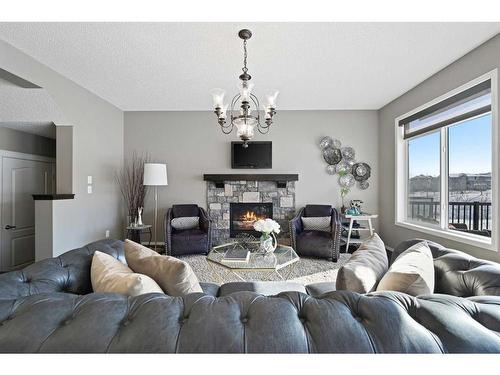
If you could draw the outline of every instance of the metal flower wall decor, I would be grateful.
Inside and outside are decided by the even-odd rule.
[[[322,151],[323,159],[327,162],[326,172],[331,175],[338,175],[338,182],[341,188],[341,195],[343,199],[350,191],[356,184],[359,189],[364,190],[369,189],[369,184],[368,180],[371,175],[371,168],[367,163],[361,162],[356,162],[355,157],[355,151],[351,146],[343,147],[339,140],[326,136],[321,139],[319,145]]]

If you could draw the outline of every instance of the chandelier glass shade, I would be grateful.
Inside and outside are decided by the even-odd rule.
[[[247,64],[247,41],[252,35],[250,30],[244,29],[239,31],[238,35],[243,41],[244,56],[242,72],[244,73],[239,76],[241,83],[239,86],[239,93],[234,96],[229,104],[225,104],[225,91],[221,89],[216,89],[212,90],[214,112],[216,115],[223,134],[230,134],[236,127],[236,134],[243,142],[243,147],[248,147],[247,142],[254,137],[256,128],[262,135],[268,133],[269,129],[273,122],[273,118],[276,113],[276,100],[279,92],[277,91],[266,96],[265,104],[261,107],[258,99],[253,93],[254,84],[250,82],[251,77],[248,73]]]

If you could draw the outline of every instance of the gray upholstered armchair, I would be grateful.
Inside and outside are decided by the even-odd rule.
[[[328,205],[308,205],[300,209],[295,218],[290,221],[290,234],[293,247],[299,255],[327,258],[331,259],[336,262],[339,258],[339,254],[341,230],[341,223],[339,215],[336,209]],[[305,230],[302,221],[302,217],[327,217],[331,217],[330,224],[330,231],[316,230]]]
[[[165,246],[166,254],[174,256],[192,254],[207,254],[211,246],[211,222],[205,210],[195,204],[180,204],[170,207],[165,216],[164,224],[165,234]],[[199,226],[195,228],[179,230],[172,227],[172,219],[182,217],[199,217]]]

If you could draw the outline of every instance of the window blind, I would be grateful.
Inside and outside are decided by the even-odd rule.
[[[491,81],[488,80],[481,83],[441,101],[399,121],[398,126],[404,127],[404,140],[413,137],[462,121],[491,112]]]

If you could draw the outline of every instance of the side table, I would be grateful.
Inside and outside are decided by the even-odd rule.
[[[152,225],[143,225],[141,226],[130,226],[126,227],[126,238],[138,243],[141,243],[141,234],[145,232],[149,234],[149,238],[148,245],[149,247],[151,245],[152,235]]]
[[[353,230],[360,231],[369,231],[371,237],[374,232],[373,230],[372,219],[378,218],[378,214],[372,214],[364,213],[360,215],[349,215],[347,214],[343,217],[348,220],[348,224],[342,224],[348,227],[348,234],[346,240],[345,238],[346,244],[346,251],[348,251],[350,243],[355,243],[359,244],[364,240],[360,239],[351,239],[352,232]],[[353,226],[354,221],[365,221],[369,227],[364,226],[354,227]]]

